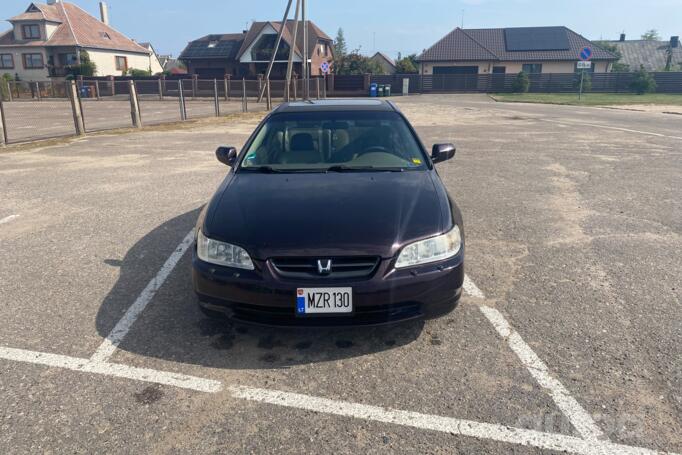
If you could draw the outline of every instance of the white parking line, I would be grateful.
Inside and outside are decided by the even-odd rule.
[[[578,122],[565,121],[546,119],[540,119],[547,122],[554,123],[571,126],[588,126],[597,128],[608,129],[639,134],[676,139],[682,139],[682,137],[678,136],[665,135],[665,134],[647,131],[636,130],[632,129],[611,126],[599,124]]]
[[[10,215],[1,219],[0,220],[0,225],[3,224],[7,223],[19,217],[19,215],[15,215]]]
[[[552,377],[547,366],[513,328],[498,310],[483,304],[478,304],[479,309],[488,320],[495,328],[498,333],[507,343],[539,385],[547,390],[557,406],[566,416],[582,437],[591,440],[602,438],[604,434],[589,414],[570,394],[561,382]],[[485,298],[483,293],[466,274],[463,288],[471,297]]]
[[[148,284],[112,330],[90,359],[96,362],[106,362],[116,350],[118,346],[128,333],[133,324],[156,294],[182,257],[193,242],[194,234],[194,230],[192,230],[185,237],[166,261],[153,279]]]
[[[124,365],[95,361],[88,359],[78,358],[60,355],[4,347],[0,347],[0,359],[10,360],[53,367],[63,368],[75,371],[97,374],[134,380],[155,383],[177,387],[201,392],[214,393],[222,390],[222,383],[218,381],[186,375]]]
[[[247,387],[230,387],[230,391],[235,397],[247,400],[322,413],[330,414],[442,432],[485,440],[490,440],[563,452],[565,451],[584,455],[609,454],[627,455],[632,454],[655,454],[660,452],[647,449],[612,443],[607,441],[590,440],[564,435],[510,427],[505,426],[426,414],[334,400],[292,393]]]

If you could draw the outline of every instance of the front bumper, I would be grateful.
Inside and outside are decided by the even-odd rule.
[[[211,310],[224,312],[230,317],[239,321],[266,325],[285,326],[337,326],[378,325],[418,318],[434,318],[448,313],[456,307],[461,295],[464,276],[463,250],[456,256],[443,262],[399,270],[393,268],[394,259],[383,259],[371,277],[357,280],[340,280],[322,279],[293,281],[281,278],[269,262],[254,260],[255,270],[251,271],[223,267],[201,261],[197,256],[194,247],[192,264],[194,289],[202,306]],[[301,317],[296,315],[296,290],[301,287],[352,287],[354,313],[341,316],[311,316]]]

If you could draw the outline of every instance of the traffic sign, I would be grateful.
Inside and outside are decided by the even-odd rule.
[[[591,59],[592,55],[592,51],[591,47],[585,47],[580,51],[579,56],[580,60],[585,61],[587,61]]]
[[[590,61],[578,61],[577,64],[577,69],[590,69],[592,65]]]
[[[328,62],[324,62],[320,65],[320,69],[324,74],[328,74],[330,70],[330,66]]]

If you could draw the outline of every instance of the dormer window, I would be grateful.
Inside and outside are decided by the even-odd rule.
[[[23,24],[22,27],[22,32],[24,40],[37,40],[41,38],[40,29],[39,25],[35,24]]]
[[[214,48],[218,45],[218,41],[210,41],[208,45],[208,48]]]

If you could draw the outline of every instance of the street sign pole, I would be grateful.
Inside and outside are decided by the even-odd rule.
[[[583,87],[584,75],[584,69],[581,70],[581,75],[579,93],[579,101],[581,100],[582,96]]]
[[[582,94],[583,90],[585,69],[587,68],[591,68],[591,64],[590,60],[592,57],[592,51],[591,47],[585,47],[578,53],[579,60],[576,66],[581,71],[580,75],[579,94],[579,100],[583,99],[582,98]]]

